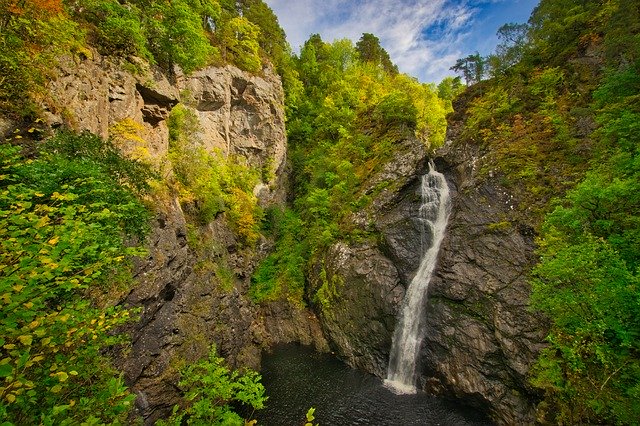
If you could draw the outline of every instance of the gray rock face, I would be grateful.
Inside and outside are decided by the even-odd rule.
[[[536,395],[527,383],[527,374],[543,344],[545,322],[528,311],[529,288],[525,278],[534,261],[533,229],[515,219],[516,201],[498,183],[498,178],[480,176],[476,166],[482,154],[474,145],[452,141],[436,155],[436,168],[445,174],[449,184],[452,200],[452,212],[436,269],[430,285],[425,318],[425,338],[420,358],[418,385],[429,392],[455,396],[489,413],[498,422],[504,424],[531,424],[535,419],[533,409]],[[419,176],[426,172],[425,151],[407,143],[386,170],[400,170],[397,174],[372,177],[372,187],[385,179],[390,179],[388,189],[377,196],[369,209],[356,215],[354,221],[364,229],[375,229],[381,236],[375,240],[357,244],[337,243],[316,264],[316,277],[311,280],[313,289],[320,289],[324,285],[331,290],[328,302],[318,304],[322,325],[333,349],[351,364],[382,377],[386,376],[386,368],[397,314],[406,288],[415,274],[420,262],[420,228],[415,218],[420,205]]]
[[[528,311],[528,301],[530,290],[526,277],[535,260],[533,231],[527,224],[519,223],[515,218],[516,200],[497,183],[497,178],[481,179],[474,167],[480,154],[471,147],[450,145],[440,152],[444,158],[445,172],[457,186],[447,233],[441,248],[439,265],[431,281],[426,320],[426,336],[422,358],[424,387],[429,391],[451,393],[480,408],[487,408],[494,419],[502,424],[531,424],[535,422],[534,405],[537,396],[527,382],[527,374],[543,344],[547,326],[543,319]]]
[[[394,157],[383,168],[369,180],[365,192],[372,193],[382,182],[384,188],[377,194],[369,207],[356,213],[352,220],[363,229],[380,236],[358,243],[341,242],[334,245],[315,262],[315,269],[310,278],[309,292],[318,295],[316,304],[325,334],[330,341],[333,349],[350,364],[381,377],[385,376],[397,313],[406,288],[419,261],[420,238],[419,228],[414,219],[420,204],[419,177],[426,171],[425,146],[417,140],[403,140]]]
[[[221,215],[207,225],[188,225],[181,205],[173,195],[160,192],[151,201],[157,213],[147,244],[149,252],[147,258],[135,260],[134,271],[136,286],[119,302],[127,306],[141,308],[140,320],[128,328],[133,342],[127,351],[116,354],[117,363],[124,372],[126,381],[136,394],[136,412],[148,425],[167,415],[180,399],[177,371],[180,364],[194,362],[207,354],[212,342],[230,366],[259,368],[261,351],[273,343],[299,342],[316,345],[320,349],[328,350],[316,317],[311,312],[284,301],[261,307],[251,302],[246,295],[251,275],[268,245],[263,241],[254,249],[243,248]],[[217,149],[244,157],[248,165],[261,171],[264,181],[253,190],[263,206],[284,202],[286,188],[286,141],[284,125],[283,92],[279,78],[271,69],[265,69],[262,76],[254,76],[233,67],[208,68],[188,76],[178,74],[174,83],[141,62],[139,73],[133,74],[123,69],[122,63],[95,55],[91,60],[61,62],[57,78],[50,82],[51,101],[45,106],[50,126],[66,125],[79,130],[87,130],[106,138],[117,134],[117,126],[123,122],[135,130],[143,147],[124,144],[119,147],[127,154],[135,156],[138,148],[144,148],[144,159],[162,170],[169,170],[167,117],[178,102],[182,102],[196,113],[199,120],[198,139],[207,150]]]

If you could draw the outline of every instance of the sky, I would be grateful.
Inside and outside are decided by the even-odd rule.
[[[375,34],[401,71],[417,78],[422,82],[440,82],[445,76],[454,75],[449,69],[457,59],[478,52],[483,56],[491,53],[498,41],[496,31],[505,23],[522,23],[527,21],[538,0],[358,0],[351,1],[330,0],[264,0],[274,10],[291,46],[295,52],[299,52],[299,47],[314,33],[320,34],[323,40],[329,42],[347,37],[356,42],[364,32]]]

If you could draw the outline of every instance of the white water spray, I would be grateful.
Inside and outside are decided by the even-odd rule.
[[[440,246],[443,239],[450,211],[450,203],[449,190],[444,175],[436,171],[434,164],[430,160],[428,173],[422,177],[422,204],[419,210],[419,219],[422,225],[422,250],[423,254],[418,271],[406,291],[398,323],[394,332],[387,375],[385,384],[397,393],[411,394],[416,392],[415,381],[416,363],[424,335],[421,328],[426,302],[428,288],[437,259]],[[431,237],[426,248],[424,242]]]

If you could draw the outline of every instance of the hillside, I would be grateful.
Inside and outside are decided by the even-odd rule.
[[[635,424],[640,416],[640,328],[638,280],[640,265],[640,168],[637,139],[640,115],[640,6],[634,1],[541,0],[526,24],[507,24],[499,30],[500,43],[492,55],[463,57],[451,68],[462,75],[429,85],[399,72],[376,36],[365,32],[356,43],[345,38],[329,42],[314,33],[294,55],[272,10],[262,0],[126,0],[9,0],[0,4],[0,245],[0,417],[9,424],[120,424],[124,422],[238,424],[266,402],[258,374],[261,352],[285,341],[310,344],[374,375],[385,378],[394,334],[406,294],[420,266],[424,249],[435,237],[424,230],[417,216],[422,204],[421,179],[433,167],[442,173],[451,196],[451,212],[421,318],[415,382],[419,390],[449,397],[482,410],[499,424]]]

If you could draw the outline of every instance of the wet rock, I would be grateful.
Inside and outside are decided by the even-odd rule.
[[[504,424],[530,424],[534,422],[534,405],[538,396],[528,383],[527,374],[542,347],[546,329],[545,321],[528,310],[529,289],[527,275],[535,261],[533,227],[516,215],[517,201],[501,184],[497,173],[481,174],[478,165],[484,152],[470,141],[458,140],[459,123],[451,123],[448,146],[436,153],[436,166],[447,178],[452,199],[452,212],[429,291],[424,321],[426,335],[420,357],[418,385],[429,392],[454,396],[489,413],[498,422]],[[316,269],[311,281],[313,290],[329,289],[316,298],[328,294],[328,301],[316,300],[316,307],[332,349],[351,364],[384,378],[393,333],[404,291],[416,272],[427,235],[421,236],[420,227],[415,219],[420,205],[419,176],[426,172],[426,152],[407,145],[394,161],[398,174],[389,173],[393,168],[371,178],[371,188],[390,178],[384,190],[376,194],[370,208],[356,214],[353,221],[363,229],[378,236],[357,244],[345,242],[337,243],[316,262]]]

